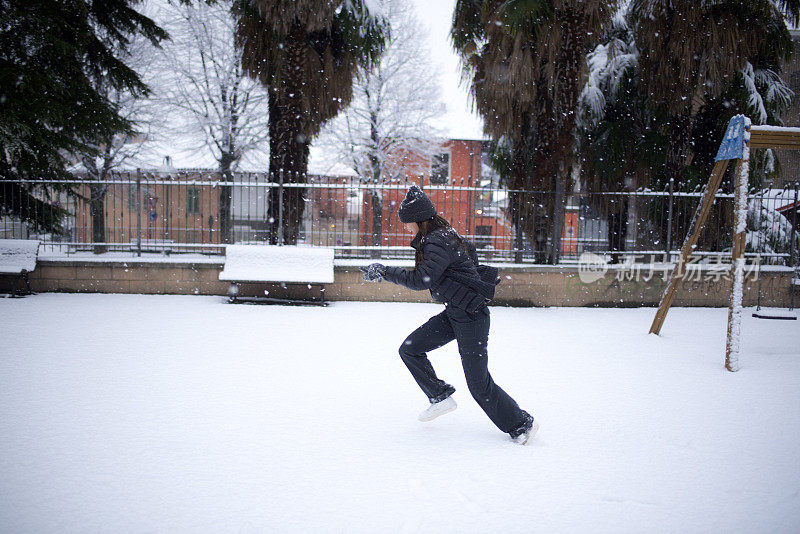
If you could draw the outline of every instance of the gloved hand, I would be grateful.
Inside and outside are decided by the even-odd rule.
[[[366,267],[358,267],[363,273],[363,281],[372,281],[379,282],[383,280],[385,275],[386,270],[385,266],[379,263],[373,263]]]

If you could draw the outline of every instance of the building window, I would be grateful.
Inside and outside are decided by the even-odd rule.
[[[127,188],[127,206],[129,210],[137,210],[137,190],[136,186],[128,185]]]
[[[449,183],[450,173],[450,153],[441,153],[433,156],[431,162],[431,171],[430,178],[431,184],[445,184]]]
[[[200,213],[200,192],[199,188],[193,187],[188,187],[187,190],[187,214],[196,215]]]
[[[491,244],[492,226],[488,225],[476,225],[475,232],[476,235],[475,244],[477,248],[482,248],[487,246]]]

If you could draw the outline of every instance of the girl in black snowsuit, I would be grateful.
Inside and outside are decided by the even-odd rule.
[[[433,204],[420,188],[414,184],[409,190],[399,209],[399,217],[409,231],[416,234],[410,245],[416,249],[416,267],[411,270],[374,263],[363,269],[365,281],[380,281],[384,279],[414,290],[429,289],[435,301],[445,303],[445,309],[409,335],[399,349],[401,358],[420,387],[430,400],[431,406],[419,415],[420,421],[429,421],[456,408],[455,400],[451,396],[456,389],[438,378],[426,353],[456,339],[470,393],[496,426],[519,443],[527,444],[539,428],[531,415],[520,409],[516,402],[494,382],[487,368],[488,355],[487,346],[491,315],[486,304],[488,294],[493,294],[494,285],[482,280],[478,273],[478,259],[473,245],[460,237],[446,220],[438,215]]]

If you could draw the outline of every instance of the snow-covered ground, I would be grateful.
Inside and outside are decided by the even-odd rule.
[[[646,334],[655,309],[493,309],[489,365],[497,382],[540,421],[541,429],[532,446],[517,446],[491,424],[468,395],[454,344],[431,354],[440,376],[455,384],[460,409],[433,422],[419,423],[415,416],[427,403],[396,354],[406,334],[441,308],[428,304],[336,303],[327,308],[228,305],[222,297],[40,294],[23,299],[0,299],[0,529],[4,532],[566,532],[797,533],[800,523],[800,324],[783,321],[758,321],[745,310],[740,372],[731,374],[723,368],[726,309],[671,309],[660,338]]]

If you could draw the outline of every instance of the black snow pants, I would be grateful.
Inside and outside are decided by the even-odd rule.
[[[427,356],[426,352],[441,347],[456,338],[468,387],[472,396],[496,426],[503,432],[510,432],[526,423],[526,414],[508,394],[495,384],[488,370],[488,355],[487,346],[490,323],[490,315],[488,307],[484,306],[473,313],[448,305],[443,312],[433,317],[409,335],[399,349],[400,356],[423,391],[432,403],[443,400],[454,392],[455,388],[438,378]]]

